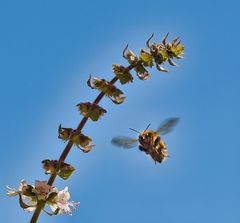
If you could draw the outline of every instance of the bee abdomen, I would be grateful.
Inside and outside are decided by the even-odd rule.
[[[155,161],[160,163],[164,160],[166,159],[167,155],[167,151],[165,143],[164,144],[163,140],[161,140],[159,141],[157,146],[155,146],[154,150],[152,150],[150,154],[151,156],[154,160]]]

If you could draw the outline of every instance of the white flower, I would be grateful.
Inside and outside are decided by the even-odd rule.
[[[72,209],[76,209],[76,208],[80,203],[81,202],[77,202],[69,201],[71,202],[67,201],[70,199],[70,193],[68,191],[68,187],[65,187],[63,190],[59,191],[57,195],[54,199],[54,204],[51,204],[50,207],[54,213],[58,208],[59,210],[58,214],[64,214],[69,213],[67,214],[72,215],[72,210],[71,212],[70,206],[74,208]]]
[[[14,188],[12,188],[8,186],[7,187],[7,195],[10,196],[15,196],[19,194],[19,191]]]
[[[34,211],[36,208],[37,203],[36,198],[34,201],[32,197],[31,197],[24,195],[31,186],[27,184],[28,183],[24,180],[21,180],[18,190],[7,186],[7,195],[10,196],[14,196],[19,195],[20,197],[20,202],[23,202],[22,205],[25,205],[21,207],[26,211],[31,212],[29,211]]]
[[[7,195],[10,196],[15,196],[21,194],[19,193],[23,193],[27,191],[26,190],[28,186],[25,180],[21,180],[19,187],[19,189],[17,190],[14,188],[10,188],[12,187],[7,186]]]
[[[25,204],[29,206],[30,207],[24,208],[24,211],[26,211],[30,212],[35,211],[37,203],[37,201],[32,199],[33,198],[23,195],[21,195],[21,198],[24,203]]]
[[[47,199],[49,195],[49,192],[50,194],[53,190],[53,187],[49,185],[47,181],[40,181],[36,180],[35,183],[35,188],[32,189],[32,192],[36,194],[37,198],[40,200],[47,200]]]

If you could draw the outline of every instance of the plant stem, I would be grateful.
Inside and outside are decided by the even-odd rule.
[[[37,206],[33,215],[31,219],[30,223],[36,223],[41,212],[42,208],[44,208],[46,202],[38,202]],[[70,139],[67,144],[62,153],[58,161],[63,163],[69,153],[73,145],[73,143]],[[76,129],[79,133],[82,130],[86,123],[88,119],[88,117],[83,117]],[[52,186],[54,182],[57,175],[56,173],[52,173],[48,181],[48,183],[51,187]],[[93,103],[98,104],[104,96],[105,94],[102,92],[100,92],[100,93],[96,98]],[[113,85],[118,79],[119,78],[115,77],[109,83]]]

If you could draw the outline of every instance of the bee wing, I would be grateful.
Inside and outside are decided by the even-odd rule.
[[[169,118],[165,120],[164,120],[162,124],[161,122],[161,124],[157,130],[157,134],[158,133],[162,135],[169,133],[178,122],[179,122],[180,118]]]
[[[119,137],[114,137],[111,142],[114,146],[115,145],[119,147],[122,147],[128,149],[132,148],[136,146],[137,146],[138,139],[134,139],[129,137],[121,136],[117,136]]]

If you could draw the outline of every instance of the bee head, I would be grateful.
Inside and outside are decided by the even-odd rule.
[[[152,138],[152,131],[150,130],[146,130],[142,132],[139,134],[139,141],[140,143],[149,142]]]

